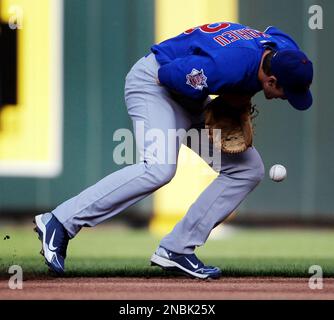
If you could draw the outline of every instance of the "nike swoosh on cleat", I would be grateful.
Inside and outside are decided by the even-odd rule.
[[[198,268],[198,264],[196,264],[196,265],[191,262],[188,258],[185,258],[194,269],[197,269]]]
[[[58,250],[56,249],[58,248],[53,246],[54,236],[55,238],[56,229],[55,229],[50,240],[50,242],[48,246],[51,251],[53,251]]]

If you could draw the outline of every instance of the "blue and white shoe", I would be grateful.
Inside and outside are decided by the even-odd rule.
[[[197,258],[195,254],[178,254],[168,250],[160,246],[152,256],[151,259],[151,265],[155,265],[160,267],[166,270],[175,271],[181,272],[192,277],[203,279],[211,278],[216,279],[221,276],[221,271],[218,267],[206,266]]]
[[[66,252],[68,244],[69,238],[68,234],[66,230],[63,226],[52,213],[44,213],[46,214],[37,215],[34,220],[35,226],[34,231],[38,233],[38,237],[42,244],[42,249],[40,252],[44,257],[46,263],[50,269],[52,271],[58,274],[63,274],[65,270],[65,264]]]

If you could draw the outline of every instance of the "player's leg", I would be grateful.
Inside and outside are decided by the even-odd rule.
[[[126,167],[109,175],[84,191],[60,205],[51,214],[36,217],[37,229],[43,244],[43,253],[50,267],[57,266],[53,268],[56,272],[62,271],[64,263],[64,254],[67,244],[66,231],[70,237],[74,237],[83,226],[94,226],[110,218],[136,202],[142,199],[169,181],[175,175],[176,165],[180,142],[173,140],[173,136],[168,134],[168,129],[189,128],[191,123],[185,111],[172,99],[164,88],[156,84],[158,65],[151,55],[150,57],[142,59],[132,68],[127,77],[125,94],[128,111],[136,127],[143,127],[143,134],[151,132],[150,138],[154,138],[155,132],[159,137],[158,144],[164,144],[157,150],[150,139],[138,139],[138,148],[142,158],[140,162]],[[58,262],[55,259],[55,254],[52,248],[64,247],[59,254]],[[153,129],[159,132],[149,131]],[[169,148],[165,148],[168,144]]]
[[[165,238],[164,237],[159,245],[175,252],[185,254],[191,254],[196,247],[204,244],[213,228],[228,217],[258,184],[264,176],[264,167],[260,156],[255,148],[253,147],[242,153],[234,155],[216,152],[214,153],[216,157],[213,160],[204,149],[212,151],[212,146],[207,139],[202,139],[200,154],[207,162],[219,172],[218,176],[202,193],[199,197],[192,205],[184,217]],[[199,151],[198,147],[193,149]]]
[[[190,208],[184,217],[174,228],[170,233],[161,240],[160,245],[151,258],[152,263],[168,270],[178,270],[198,278],[218,278],[221,274],[220,269],[216,267],[206,266],[198,259],[194,253],[195,248],[204,244],[213,228],[218,224],[226,219],[240,203],[255,187],[263,177],[263,165],[260,157],[255,148],[250,148],[244,153],[237,155],[231,155],[221,154],[220,160],[212,161],[211,157],[205,158],[210,165],[218,169],[219,175],[202,193]]]
[[[68,231],[72,237],[84,226],[94,226],[110,218],[136,202],[144,198],[158,188],[170,181],[175,174],[179,143],[167,149],[168,129],[188,128],[191,124],[182,108],[170,98],[168,92],[162,87],[157,85],[156,80],[158,66],[151,56],[141,59],[132,69],[126,79],[125,96],[128,112],[134,123],[135,132],[141,136],[150,133],[159,136],[154,142],[138,137],[137,145],[141,158],[140,162],[126,167],[109,175],[75,197],[58,206],[53,213]],[[161,147],[157,151],[157,144]],[[144,129],[138,131],[138,127]]]

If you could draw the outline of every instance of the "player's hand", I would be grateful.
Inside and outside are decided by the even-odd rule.
[[[214,99],[208,104],[206,105],[205,114],[205,127],[208,131],[209,139],[217,149],[227,153],[237,153],[244,152],[247,148],[252,146],[253,138],[253,129],[251,113],[252,111],[252,106],[250,100],[248,101],[247,97],[241,97],[239,101],[237,96],[229,95],[227,100],[224,96],[219,96]]]

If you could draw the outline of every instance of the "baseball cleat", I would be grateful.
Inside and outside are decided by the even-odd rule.
[[[33,230],[38,233],[38,237],[42,244],[42,248],[40,254],[44,256],[45,262],[48,266],[50,270],[58,274],[63,274],[65,270],[65,263],[66,253],[69,237],[66,230],[63,226],[52,213],[45,213],[35,217],[34,222],[37,226]]]
[[[218,279],[221,275],[221,271],[218,267],[206,266],[197,258],[195,254],[178,254],[168,250],[160,246],[152,256],[151,259],[151,265],[155,265],[160,267],[166,270],[173,271],[177,271],[192,277],[203,279],[209,279],[207,278]]]

